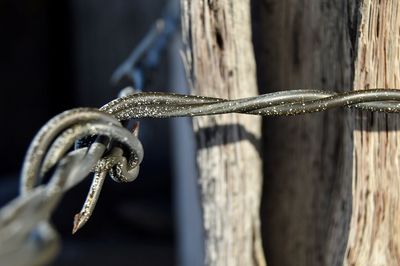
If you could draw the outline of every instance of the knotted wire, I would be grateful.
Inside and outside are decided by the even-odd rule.
[[[57,252],[59,244],[58,236],[48,220],[65,192],[84,179],[89,173],[94,172],[94,179],[89,193],[82,209],[75,219],[74,231],[80,228],[87,220],[93,210],[105,176],[109,172],[115,181],[124,182],[132,181],[137,177],[139,165],[143,158],[143,149],[137,137],[122,126],[120,122],[113,117],[96,109],[79,108],[62,113],[51,120],[41,129],[32,142],[25,159],[21,176],[21,195],[0,210],[0,262],[5,265],[42,265],[50,260]],[[87,136],[97,136],[96,140],[87,147],[81,147],[69,152],[75,141]],[[52,171],[50,182],[46,184],[40,184],[44,177]]]

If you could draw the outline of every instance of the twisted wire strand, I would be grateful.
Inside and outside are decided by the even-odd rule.
[[[391,113],[400,111],[400,90],[390,89],[374,89],[372,90],[355,91],[339,93],[330,91],[314,90],[295,90],[279,92],[241,99],[231,100],[198,96],[151,92],[134,94],[121,98],[119,98],[103,106],[100,110],[110,114],[120,120],[126,120],[134,118],[142,118],[146,117],[157,118],[210,115],[230,113],[240,113],[267,116],[297,115],[301,114],[325,111],[325,110],[340,107],[345,107],[356,108],[365,110]]]

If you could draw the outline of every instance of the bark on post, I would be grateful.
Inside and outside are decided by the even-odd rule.
[[[205,243],[205,265],[249,266],[254,265],[265,265],[261,243],[259,215],[262,176],[260,152],[259,152],[261,121],[259,117],[239,115],[224,115],[220,116],[202,117],[193,119],[194,128],[196,133],[198,148],[197,159],[199,171],[199,180],[202,202]],[[240,1],[232,0],[182,0],[183,26],[183,37],[186,42],[185,59],[194,94],[228,98],[238,98],[257,95],[257,89],[251,30],[250,7],[249,0]]]

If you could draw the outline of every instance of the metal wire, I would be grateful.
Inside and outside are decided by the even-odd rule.
[[[103,179],[109,171],[113,179],[120,182],[126,182],[134,180],[137,176],[139,171],[139,165],[143,158],[143,149],[137,137],[122,126],[120,122],[113,117],[95,109],[79,108],[62,113],[51,120],[41,129],[32,142],[26,156],[21,176],[21,195],[0,210],[0,262],[5,265],[42,265],[57,254],[58,242],[58,235],[47,220],[58,204],[63,194],[69,189],[81,181],[91,172],[96,172],[90,192],[80,213],[76,216],[73,231],[75,232],[87,222],[93,210],[100,192]],[[76,140],[87,136],[98,136],[96,140],[87,147],[82,147],[68,153]],[[46,184],[41,184],[43,179],[54,168],[50,181]],[[111,153],[104,156],[109,149]]]
[[[388,89],[374,89],[341,93],[317,90],[297,90],[277,92],[243,99],[231,100],[198,96],[150,92],[133,94],[115,100],[98,109],[80,108],[67,111],[50,120],[39,132],[32,142],[26,156],[21,176],[21,195],[0,210],[0,260],[7,265],[41,265],[56,254],[59,240],[57,234],[48,220],[51,214],[57,206],[63,194],[93,172],[94,178],[88,195],[80,213],[75,216],[73,232],[75,232],[85,224],[93,211],[106,175],[109,174],[117,182],[131,182],[138,176],[140,164],[143,158],[143,148],[135,133],[125,129],[119,121],[143,117],[159,118],[210,115],[234,113],[269,116],[296,115],[324,111],[331,108],[344,107],[391,113],[400,112],[400,90]],[[89,141],[83,141],[75,150],[70,151],[75,141],[89,137]],[[52,177],[47,184],[42,184],[43,178],[51,173]]]
[[[390,89],[374,89],[370,90],[355,91],[340,93],[318,90],[295,90],[272,93],[243,99],[231,100],[198,96],[151,92],[134,94],[119,98],[103,106],[100,110],[110,114],[120,120],[149,117],[154,118],[212,115],[230,113],[240,113],[267,116],[273,116],[296,115],[308,113],[319,112],[338,107],[347,107],[380,112],[395,113],[400,111],[400,90]]]
[[[159,65],[159,61],[161,56],[161,53],[165,48],[171,35],[177,30],[180,19],[179,4],[179,0],[171,0],[167,2],[162,15],[153,25],[144,37],[122,64],[116,68],[111,77],[111,84],[115,86],[124,78],[129,79],[133,84],[136,90],[140,91],[143,89],[145,78],[145,74]]]

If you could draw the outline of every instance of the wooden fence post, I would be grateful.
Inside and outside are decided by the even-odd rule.
[[[205,265],[253,266],[265,264],[261,243],[259,213],[262,177],[260,146],[261,122],[259,116],[227,115],[194,118],[193,122],[198,144],[197,157],[202,204],[205,241]],[[183,36],[186,43],[185,57],[188,73],[192,83],[192,88],[195,94],[234,99],[258,94],[256,82],[255,63],[253,52],[251,28],[250,0],[182,0],[183,26]]]
[[[394,115],[363,113],[357,113],[355,119],[353,162],[353,207],[349,238],[345,261],[345,265],[400,265],[400,150],[399,115]],[[383,88],[400,88],[400,3],[396,0],[381,1],[377,0],[362,0],[360,7],[359,31],[355,62],[354,89]]]
[[[330,111],[323,114],[316,114],[293,118],[266,119],[264,132],[267,156],[265,163],[265,207],[263,213],[264,236],[268,264],[276,265],[400,265],[400,181],[398,116],[355,112]],[[360,0],[356,1],[342,0],[301,1],[293,0],[256,0],[259,26],[255,27],[259,42],[256,56],[258,62],[261,86],[272,89],[321,88],[340,90],[375,88],[400,88],[399,48],[400,8],[398,1]]]

